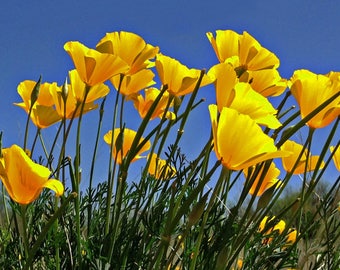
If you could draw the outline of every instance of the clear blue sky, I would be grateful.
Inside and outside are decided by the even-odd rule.
[[[41,73],[44,81],[62,83],[73,65],[63,47],[66,41],[77,40],[92,48],[108,32],[124,30],[134,32],[140,35],[150,44],[159,46],[162,53],[175,58],[190,67],[201,68],[208,68],[218,62],[206,36],[206,32],[221,29],[231,29],[238,32],[247,31],[257,39],[262,45],[275,53],[281,60],[280,72],[283,77],[289,78],[296,69],[305,68],[317,73],[326,73],[331,70],[340,71],[340,2],[336,0],[294,0],[277,1],[273,0],[255,1],[251,0],[237,1],[219,0],[215,1],[181,0],[147,0],[125,1],[108,0],[92,1],[88,0],[76,1],[65,0],[53,1],[39,1],[35,0],[25,1],[12,0],[1,2],[0,16],[0,130],[4,131],[3,142],[5,147],[15,143],[22,146],[26,114],[11,103],[20,101],[17,91],[17,84],[26,79],[37,80]],[[202,116],[198,113],[193,115],[192,121],[196,123],[198,129],[210,129],[210,123],[207,111],[202,110]],[[207,97],[208,101],[213,100],[214,94],[210,89],[200,95]],[[195,145],[191,145],[190,135],[184,142],[194,149]],[[104,133],[110,128],[109,124],[102,129]],[[106,149],[103,142],[101,150]]]

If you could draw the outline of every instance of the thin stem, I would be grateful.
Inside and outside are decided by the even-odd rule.
[[[38,135],[41,145],[43,149],[43,153],[44,152],[46,158],[50,157],[49,156],[46,146],[41,133],[41,129],[38,129]],[[53,171],[53,167],[51,165],[51,167]]]
[[[32,145],[31,150],[30,156],[31,156],[32,158],[33,154],[35,147],[36,143],[40,130],[39,126],[38,128],[37,126],[36,136],[35,134],[34,140]]]
[[[110,150],[109,160],[108,173],[108,188],[106,200],[105,219],[105,234],[106,236],[109,232],[110,219],[111,205],[113,191],[114,185],[114,181],[116,165],[116,160],[113,160],[113,151],[115,146],[114,137],[114,132],[116,125],[119,104],[120,92],[121,84],[123,80],[124,76],[125,75],[120,75],[120,79],[118,89],[117,89],[113,115],[111,131],[112,131]]]
[[[310,152],[311,147],[312,139],[314,133],[314,129],[310,128],[308,134],[307,141],[306,139],[306,144],[307,154],[305,162],[305,168],[303,176],[303,182],[300,194],[301,202],[301,206],[304,205],[307,200],[308,197],[306,196],[307,179],[307,173],[309,168],[309,164],[311,156],[311,150]],[[302,231],[301,230],[303,215],[302,206],[299,210],[299,216],[298,231]]]
[[[97,133],[95,143],[92,159],[90,173],[89,188],[88,186],[89,198],[88,217],[88,236],[90,236],[92,231],[91,221],[92,213],[92,203],[93,205],[92,198],[92,187],[94,171],[95,164],[98,146],[102,124],[102,122],[104,111],[104,107],[106,99],[106,97],[105,96],[101,104],[99,112],[99,120],[97,129]]]
[[[21,213],[22,229],[22,234],[24,249],[25,255],[25,259],[28,260],[29,256],[29,245],[27,232],[27,228],[26,211],[26,205],[20,205],[21,209]]]
[[[74,191],[79,195],[76,197],[75,204],[75,211],[77,242],[77,246],[78,264],[80,270],[82,267],[81,240],[80,225],[81,222],[80,219],[80,206],[79,185],[81,180],[80,163],[80,152],[81,148],[80,139],[81,128],[82,118],[87,96],[91,88],[90,86],[86,85],[85,87],[84,96],[83,100],[81,104],[80,112],[78,120],[78,124],[76,138],[76,154],[74,162],[75,172],[75,189]]]

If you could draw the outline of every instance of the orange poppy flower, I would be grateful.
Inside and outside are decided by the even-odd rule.
[[[195,69],[190,69],[176,60],[167,56],[161,55],[163,54],[158,54],[156,58],[156,68],[162,84],[168,86],[168,92],[175,96],[180,96],[188,94],[193,92],[201,74],[201,70]],[[200,87],[202,87],[212,82],[210,78],[205,74],[204,75]]]
[[[89,86],[93,86],[97,84],[102,83],[106,81],[115,75],[125,72],[129,67],[122,59],[115,55],[105,53],[101,53],[95,49],[91,49],[87,47],[79,42],[75,41],[68,41],[64,46],[65,51],[69,54],[72,59],[81,79],[85,84]]]
[[[123,134],[121,133],[121,129],[117,127],[114,131],[113,137],[114,145],[112,155],[118,164],[122,164],[123,159],[125,158],[127,154],[130,150],[134,139],[136,135],[136,131],[130,129],[124,128],[123,130]],[[151,145],[152,144],[148,141],[135,155],[132,161],[132,162],[142,158],[141,154],[146,151],[150,149]],[[109,145],[113,144],[112,143],[112,130],[111,130],[104,135],[104,141]],[[121,138],[123,138],[122,142],[117,142],[117,137],[122,134]],[[141,143],[144,139],[145,138],[141,138],[139,143]],[[119,149],[117,150],[117,144],[122,144],[118,146]]]
[[[31,111],[30,117],[35,126],[39,128],[46,128],[57,122],[61,120],[61,118],[56,111],[53,106],[54,105],[52,96],[49,90],[57,88],[57,83],[41,83],[37,100],[34,103],[32,109],[31,108],[32,103],[31,98],[32,91],[36,83],[35,81],[27,80],[22,82],[18,86],[18,92],[24,102],[16,103],[13,104],[25,110],[27,114]]]
[[[278,186],[280,183],[279,179],[277,178],[280,174],[280,170],[276,167],[274,162],[272,162],[262,181],[261,186],[260,186],[258,191],[255,196],[260,196],[268,189],[275,185]],[[257,187],[259,185],[259,181],[263,173],[263,167],[258,173],[249,191],[249,194],[254,195]],[[248,177],[248,169],[244,169],[243,172],[246,178]]]
[[[161,91],[155,88],[149,88],[145,90],[145,98],[144,96],[140,94],[136,96],[131,97],[134,103],[134,105],[141,117],[143,118],[146,116],[152,105],[157,98]],[[164,93],[150,118],[150,120],[151,120],[157,117],[163,117],[164,111],[169,101],[169,94],[168,92],[164,92]],[[167,111],[166,113],[166,117],[173,120],[177,117],[176,116],[173,112]],[[170,107],[174,104],[170,104],[170,106],[168,107]]]
[[[216,30],[216,38],[210,31],[206,34],[215,52],[220,63],[227,63],[232,66],[240,82],[245,82],[251,84],[252,88],[263,96],[277,96],[284,92],[287,86],[286,80],[281,78],[277,70],[276,70],[279,66],[280,62],[276,55],[260,45],[258,41],[248,33],[239,34],[231,30]]]
[[[111,84],[112,83],[116,90],[120,90],[118,91],[123,95],[128,97],[137,93],[143,89],[149,87],[156,83],[153,79],[155,75],[151,70],[147,69],[143,69],[136,73],[130,75],[126,75],[122,77],[120,76],[115,76],[110,79]]]
[[[220,115],[218,120],[218,111],[216,105],[209,105],[209,108],[212,125],[213,134],[214,148],[217,158],[221,160],[222,164],[229,169],[234,170],[240,170],[257,164],[263,161],[284,156],[290,155],[290,152],[281,151],[277,149],[274,143],[274,140],[264,133],[254,120],[247,115],[241,114],[235,110],[227,107],[222,108]]]
[[[99,42],[96,47],[97,50],[103,53],[113,54],[119,56],[123,60],[129,65],[129,69],[123,74],[127,75],[131,75],[136,73],[146,68],[154,66],[154,62],[151,61],[159,51],[159,48],[146,43],[143,38],[138,35],[134,33],[122,31],[120,32],[115,32],[107,33]]]
[[[333,154],[332,158],[335,166],[336,167],[339,172],[340,170],[340,147],[337,148],[336,152],[334,152],[335,147],[333,145],[332,147],[331,145],[330,150]]]
[[[286,157],[282,157],[282,161],[283,167],[287,172],[292,172],[294,166],[303,148],[303,146],[302,145],[290,140],[288,140],[281,146],[281,150],[286,151],[288,151],[292,153],[291,155]],[[302,174],[308,171],[314,171],[319,158],[319,156],[311,156],[311,155],[306,148],[300,159],[298,162],[297,166],[294,171],[293,174]],[[323,168],[325,164],[322,162],[319,169]],[[307,156],[308,158],[308,164],[306,168]]]
[[[52,96],[55,106],[57,113],[61,116],[69,119],[73,117],[78,117],[80,113],[80,105],[84,98],[85,92],[85,84],[80,78],[78,73],[75,69],[70,71],[69,72],[70,84],[67,85],[68,90],[64,100],[62,91],[62,87],[54,87],[50,88],[50,92]],[[93,102],[105,96],[109,93],[109,87],[104,84],[97,84],[92,87],[87,96],[84,106],[83,114],[95,109],[99,106]]]
[[[156,155],[158,154],[153,153],[151,156],[151,158],[148,170],[149,174],[154,176],[156,179],[160,179],[165,180],[169,179],[175,175],[177,173],[176,172],[175,168],[174,168],[168,164],[166,160],[161,159]]]
[[[53,179],[48,179],[51,174],[49,169],[32,161],[28,156],[23,149],[16,145],[12,145],[11,147],[2,149],[2,156],[0,159],[0,177],[10,197],[19,204],[28,204],[34,201],[40,194],[44,188],[48,188],[52,190],[59,196],[63,194],[64,188],[60,181]]]
[[[330,73],[326,75],[316,74],[306,70],[296,70],[291,79],[291,85],[290,89],[292,93],[299,105],[302,119],[339,91],[340,81],[339,73]],[[340,95],[310,120],[307,123],[308,126],[315,129],[324,127],[328,125],[336,118],[340,115]]]

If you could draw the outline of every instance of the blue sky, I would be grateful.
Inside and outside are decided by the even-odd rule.
[[[68,55],[63,49],[64,43],[70,40],[77,40],[92,48],[108,32],[124,30],[134,32],[140,35],[150,44],[159,46],[162,53],[177,59],[189,67],[198,68],[208,68],[218,62],[206,36],[206,32],[221,29],[231,29],[238,32],[247,31],[257,39],[262,45],[275,53],[281,59],[280,74],[288,79],[296,69],[306,68],[316,73],[326,73],[332,70],[340,72],[340,2],[335,0],[325,0],[275,1],[271,0],[257,1],[248,0],[240,1],[214,0],[210,1],[186,0],[174,0],[170,1],[154,0],[134,1],[130,0],[120,1],[110,0],[92,1],[88,0],[78,1],[63,0],[55,1],[23,1],[14,0],[2,2],[0,12],[0,129],[4,132],[3,139],[4,148],[14,143],[22,145],[26,115],[20,108],[16,107],[11,103],[21,101],[17,93],[17,84],[26,79],[37,80],[41,73],[44,81],[62,83],[73,65]],[[211,128],[207,111],[202,112],[194,114],[192,120],[198,130]],[[213,101],[214,95],[213,91],[206,89],[201,94],[208,102]],[[182,142],[195,152],[196,145],[191,145],[190,135]],[[104,126],[103,133],[110,128]]]

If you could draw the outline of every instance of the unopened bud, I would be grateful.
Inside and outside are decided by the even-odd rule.
[[[66,77],[64,84],[63,83],[61,94],[64,102],[65,104],[68,96],[68,90],[69,92],[68,86],[68,82]]]
[[[209,192],[207,192],[193,208],[190,214],[189,213],[188,222],[188,226],[190,227],[197,223],[201,217],[205,208],[207,199],[208,197]]]
[[[40,87],[42,78],[40,74],[40,76],[38,82],[36,83],[31,93],[31,108],[37,100],[39,95]]]

